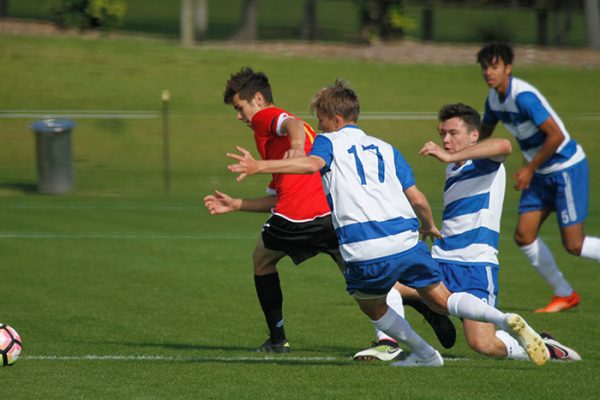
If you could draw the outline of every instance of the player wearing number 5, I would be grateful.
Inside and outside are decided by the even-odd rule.
[[[582,149],[571,137],[565,126],[543,95],[529,83],[512,76],[513,51],[509,46],[502,44],[491,44],[482,48],[477,55],[477,60],[481,67],[483,77],[490,89],[485,105],[485,112],[482,120],[481,139],[491,135],[499,120],[516,139],[527,163],[513,175],[515,189],[522,191],[519,207],[519,218],[514,236],[515,241],[537,270],[554,289],[554,295],[550,303],[536,312],[557,312],[569,309],[579,304],[580,298],[561,273],[549,249],[538,235],[541,226],[552,211],[556,211],[563,245],[569,253],[600,261],[600,238],[585,236],[583,224],[588,212],[589,175],[587,159]]]
[[[469,293],[450,293],[442,282],[438,263],[432,258],[428,248],[418,237],[441,237],[440,233],[434,223],[430,207],[425,197],[417,187],[410,167],[398,150],[386,142],[367,135],[356,125],[360,108],[356,93],[339,79],[334,85],[323,89],[316,94],[310,108],[316,111],[319,127],[324,133],[317,136],[309,156],[283,160],[254,160],[247,150],[237,147],[243,155],[227,154],[240,163],[229,166],[230,171],[240,173],[238,181],[257,173],[269,173],[308,174],[320,171],[324,190],[332,211],[332,217],[345,267],[344,273],[348,292],[354,297],[362,311],[371,319],[375,327],[409,347],[412,352],[409,357],[391,365],[400,366],[442,366],[443,361],[439,353],[420,337],[411,327],[407,321],[386,305],[385,296],[397,281],[416,289],[429,306],[436,312],[479,321],[491,322],[514,335],[537,365],[545,364],[548,357],[540,336],[531,329],[519,315],[503,313]]]

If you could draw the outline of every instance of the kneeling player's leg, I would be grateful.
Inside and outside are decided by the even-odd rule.
[[[259,237],[253,254],[254,274],[255,285],[258,298],[269,329],[271,343],[276,344],[285,341],[285,336],[282,306],[283,298],[278,273],[276,267],[277,262],[286,255],[284,252],[270,250],[265,248],[261,237]]]
[[[442,359],[433,347],[432,347],[415,332],[407,321],[386,305],[386,297],[374,297],[357,291],[353,295],[362,311],[371,319],[376,329],[380,330],[401,343],[407,345],[419,360],[428,360],[434,357],[437,361]]]
[[[496,331],[494,324],[464,319],[463,324],[465,338],[470,347],[475,351],[479,353],[490,357],[520,359],[528,359],[527,353],[519,344],[517,340],[504,331]]]

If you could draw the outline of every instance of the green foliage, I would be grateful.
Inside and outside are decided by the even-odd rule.
[[[81,30],[92,29],[98,29],[109,30],[117,27],[125,15],[127,9],[126,0],[53,0],[50,4],[50,11],[59,25],[66,27],[77,28]]]

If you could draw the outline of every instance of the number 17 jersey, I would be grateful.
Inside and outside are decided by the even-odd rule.
[[[396,148],[381,140],[367,135],[355,125],[349,125],[336,132],[317,135],[310,154],[322,158],[327,164],[321,171],[323,187],[332,211],[332,218],[340,246],[342,256],[347,263],[379,261],[396,256],[413,248],[418,242],[418,220],[404,192],[415,184],[411,168]]]

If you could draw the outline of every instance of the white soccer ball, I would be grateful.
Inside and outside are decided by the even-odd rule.
[[[6,366],[14,364],[17,360],[21,352],[22,348],[22,344],[21,339],[18,333],[11,326],[4,324],[0,324],[0,355],[2,359],[2,366]]]

